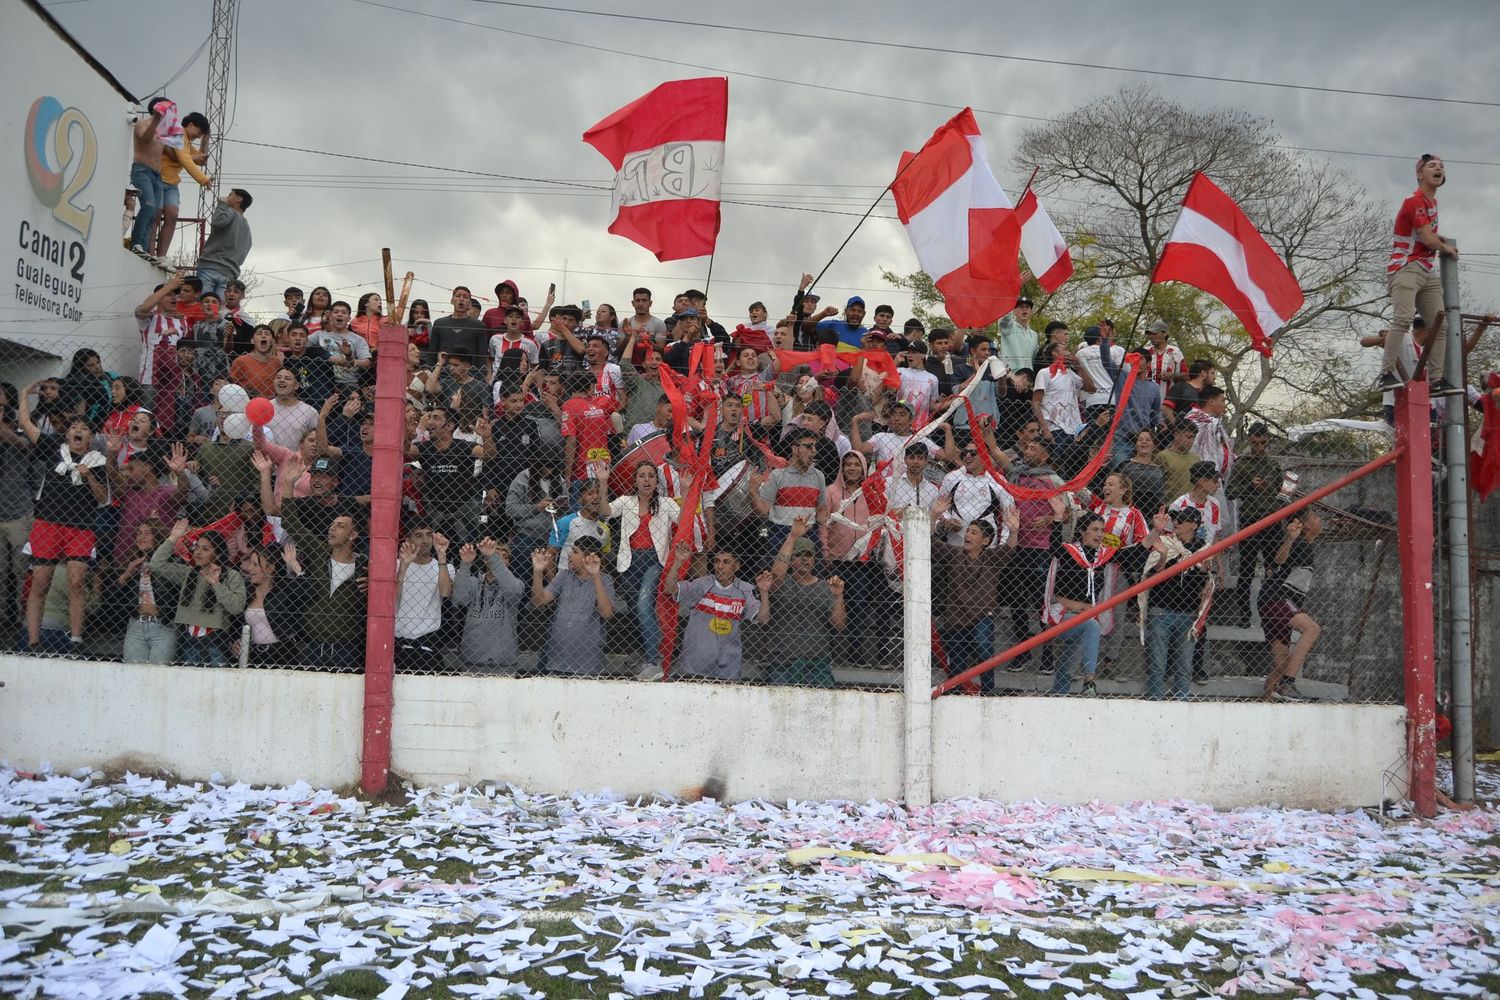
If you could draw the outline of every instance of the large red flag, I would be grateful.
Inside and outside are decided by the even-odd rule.
[[[1215,297],[1229,309],[1249,332],[1255,350],[1270,357],[1272,339],[1301,307],[1305,299],[1296,278],[1239,207],[1200,171],[1191,182],[1177,219],[1152,276],[1152,283],[1175,281],[1187,283]]]
[[[933,278],[951,320],[960,327],[980,328],[1012,311],[1022,285],[1018,262],[1021,233],[1013,206],[989,168],[982,138],[971,111],[967,108],[938,129],[918,153],[904,152],[892,190],[898,211],[923,269]]]
[[[632,240],[654,253],[660,262],[712,254],[720,226],[720,191],[727,117],[727,78],[705,78],[667,82],[597,123],[582,136],[584,141],[599,150],[616,170],[612,199],[613,217],[607,231]]]

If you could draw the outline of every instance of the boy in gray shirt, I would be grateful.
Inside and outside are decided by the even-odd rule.
[[[742,667],[742,623],[751,618],[764,625],[770,617],[769,593],[773,580],[769,570],[756,576],[755,587],[736,577],[741,563],[733,553],[721,549],[713,556],[713,574],[682,581],[677,586],[678,613],[686,619],[681,632],[681,649],[672,672],[674,676],[740,680]],[[664,574],[670,581],[681,563],[692,558],[693,546],[684,540],[676,545]]]
[[[612,580],[602,572],[601,547],[598,538],[584,537],[576,540],[568,556],[568,565],[547,584],[544,579],[553,557],[547,548],[536,548],[532,554],[532,603],[539,608],[555,603],[547,651],[547,672],[562,674],[596,676],[604,672],[605,621],[614,615],[614,597]]]

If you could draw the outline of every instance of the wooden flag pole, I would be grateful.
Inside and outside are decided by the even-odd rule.
[[[385,247],[381,252],[383,267],[386,309],[389,310],[393,307],[395,300],[391,252],[390,247]]]

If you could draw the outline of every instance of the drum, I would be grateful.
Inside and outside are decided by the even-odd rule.
[[[623,454],[613,467],[609,479],[609,490],[611,498],[634,494],[634,478],[636,468],[643,462],[659,468],[665,461],[672,448],[671,436],[665,431],[658,431],[643,438]]]

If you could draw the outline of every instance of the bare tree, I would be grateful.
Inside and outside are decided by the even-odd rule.
[[[1049,200],[1077,258],[1089,265],[1059,291],[1058,306],[1109,309],[1124,329],[1148,292],[1153,314],[1165,314],[1187,348],[1216,359],[1239,427],[1252,414],[1272,417],[1296,410],[1305,415],[1309,395],[1321,398],[1330,414],[1361,413],[1378,406],[1378,397],[1353,362],[1359,333],[1378,328],[1386,296],[1383,281],[1389,219],[1348,176],[1325,162],[1282,146],[1270,120],[1232,109],[1191,110],[1144,87],[1128,87],[1025,133],[1013,161],[1018,173],[1041,167],[1035,185]],[[1308,301],[1277,338],[1274,360],[1256,354],[1242,325],[1207,296],[1180,285],[1146,286],[1190,181],[1199,170],[1207,174],[1243,208],[1296,277]]]

